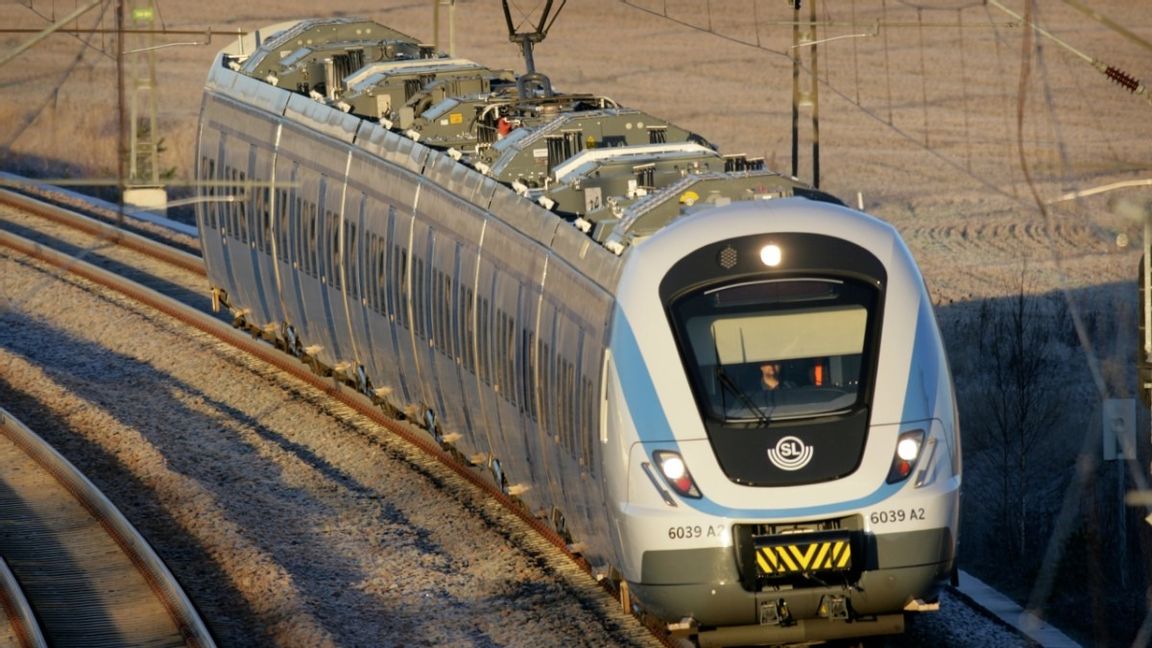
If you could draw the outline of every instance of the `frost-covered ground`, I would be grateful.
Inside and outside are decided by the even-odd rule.
[[[1141,214],[1149,200],[1148,188],[1128,188],[1070,201],[1057,201],[1065,193],[1152,177],[1152,108],[1083,61],[1081,53],[1146,81],[1152,77],[1147,41],[1152,39],[1152,14],[1142,4],[1114,0],[1092,3],[1092,8],[1132,33],[1125,37],[1063,2],[1036,2],[1034,17],[1065,44],[1031,34],[994,3],[912,2],[818,2],[822,44],[818,50],[821,186],[897,226],[920,263],[934,300],[944,309],[977,310],[980,303],[1018,294],[1050,294],[1070,312],[1097,322],[1107,342],[1051,366],[1072,382],[1092,367],[1103,377],[1088,400],[1068,404],[1086,412],[1102,397],[1131,397],[1131,359],[1135,353],[1134,293],[1115,288],[1135,279]],[[765,156],[769,168],[790,171],[791,11],[787,2],[744,0],[587,0],[569,3],[536,54],[537,67],[563,89],[602,93],[701,133],[726,152]],[[0,170],[41,170],[51,176],[110,178],[117,163],[114,40],[102,35],[56,35],[0,68]],[[159,4],[160,23],[169,29],[213,29],[212,44],[157,49],[159,129],[165,151],[160,159],[178,181],[190,179],[202,83],[209,61],[229,30],[249,29],[322,11],[314,2],[255,0],[242,4],[206,0]],[[456,53],[489,65],[523,69],[517,50],[507,40],[498,3],[493,0],[456,1]],[[368,17],[432,41],[431,2],[385,3],[356,0],[331,4],[325,12]],[[0,4],[0,25],[41,28],[73,7],[49,0]],[[111,11],[101,6],[76,23],[80,26],[113,26]],[[30,35],[0,33],[0,51],[9,52]],[[798,175],[811,178],[810,149],[805,138]],[[809,137],[810,111],[801,109],[801,129]],[[208,39],[185,34],[162,42]],[[1003,3],[1023,14],[1023,0]],[[526,13],[539,3],[519,2]],[[980,364],[954,357],[955,365]]]

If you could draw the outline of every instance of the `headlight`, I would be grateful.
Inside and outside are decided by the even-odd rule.
[[[689,472],[685,463],[680,455],[675,451],[658,450],[653,452],[653,460],[660,470],[661,474],[669,486],[681,496],[693,498],[700,498],[701,494]]]
[[[901,433],[898,439],[892,464],[887,479],[887,483],[895,483],[905,480],[912,472],[919,457],[925,434],[923,430],[913,430]]]

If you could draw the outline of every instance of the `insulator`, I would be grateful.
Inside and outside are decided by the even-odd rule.
[[[1140,85],[1139,81],[1127,73],[1112,66],[1108,66],[1104,72],[1108,77],[1131,92],[1136,92]]]

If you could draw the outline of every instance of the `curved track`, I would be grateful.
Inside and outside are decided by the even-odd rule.
[[[65,233],[39,234],[44,243],[25,241],[0,231],[0,244],[30,255],[35,255],[51,265],[65,267],[98,284],[115,286],[133,298],[185,322],[194,322],[194,326],[234,348],[239,348],[276,367],[278,371],[309,384],[327,397],[334,397],[373,425],[386,428],[399,438],[418,448],[425,458],[435,458],[430,463],[445,466],[468,481],[479,486],[489,501],[503,504],[492,508],[503,512],[492,514],[486,505],[478,515],[489,523],[498,519],[506,540],[511,540],[535,560],[541,560],[542,555],[556,556],[556,560],[548,558],[549,568],[565,574],[569,571],[576,573],[580,561],[546,523],[524,510],[492,484],[486,473],[481,473],[460,462],[450,450],[438,444],[426,431],[387,417],[369,400],[348,386],[315,374],[306,366],[295,359],[228,326],[226,322],[205,314],[201,308],[190,308],[140,286],[117,286],[124,281],[111,272],[89,267],[67,254],[47,249],[47,245],[57,246],[68,237]],[[618,606],[612,606],[608,596],[600,593],[590,577],[578,576],[574,580],[584,582],[568,594],[579,601],[576,606],[604,620],[599,622],[609,629],[609,644],[603,644],[592,635],[583,635],[585,645],[651,645],[658,642],[639,625],[627,619]],[[933,643],[940,637],[953,635],[956,619],[973,615],[964,605],[949,605],[949,612],[943,616],[927,615],[920,624],[913,625],[907,636],[891,640],[890,645],[897,646]],[[108,261],[105,256],[116,256],[102,244],[73,242],[64,242],[62,247],[83,250],[86,259],[99,260],[102,265],[116,265],[116,261]],[[198,285],[199,275],[182,269],[183,279],[158,282],[162,293],[177,283]],[[536,645],[540,637],[523,636],[521,643],[496,640],[496,645]],[[163,248],[164,244],[146,243],[128,255],[137,259],[152,246]],[[1008,645],[1018,639],[1000,631],[1001,645]],[[525,523],[536,530],[535,534],[523,534],[515,528]],[[174,456],[166,460],[182,466],[195,458],[178,458]],[[573,614],[564,611],[569,605],[552,604],[557,615]],[[509,620],[522,618],[521,611],[510,614],[506,611],[502,613]],[[301,439],[292,443],[303,450],[312,442]],[[527,618],[531,624],[543,612],[529,612]],[[272,643],[287,645],[305,645],[293,640],[277,641]],[[489,557],[481,560],[497,559],[490,549],[501,550],[498,546],[488,549]],[[569,584],[564,589],[572,588],[573,579],[566,574],[563,579]],[[520,519],[515,525],[504,520],[511,515]],[[428,470],[421,458],[417,472]],[[437,504],[429,502],[423,506],[439,511]],[[340,471],[354,472],[358,469],[341,466]],[[975,644],[960,642],[954,645],[980,645],[979,641]],[[175,292],[186,293],[188,289],[181,287]],[[345,445],[348,441],[336,440],[338,445]],[[492,599],[492,605],[501,605],[497,599]],[[0,202],[4,202],[4,192],[0,192]],[[122,265],[130,263],[130,259],[118,262]],[[563,558],[561,554],[566,554],[575,561]],[[354,498],[364,501],[362,493]],[[474,542],[485,542],[480,538],[474,538]],[[194,568],[198,575],[203,568]],[[213,468],[211,472],[215,475],[219,469]],[[960,626],[972,625],[961,621]],[[207,437],[196,444],[207,442]],[[297,578],[308,580],[297,573]],[[388,470],[382,466],[377,470]]]
[[[484,495],[536,532],[538,541],[526,540],[529,550],[540,551],[539,539],[551,546],[551,550],[567,556],[572,566],[587,571],[587,567],[580,558],[548,524],[528,511],[493,483],[488,474],[474,469],[447,445],[443,445],[423,430],[392,418],[375,403],[349,386],[317,373],[309,366],[213,316],[181,301],[185,289],[169,281],[154,289],[124,276],[133,270],[104,255],[103,243],[77,246],[76,242],[62,241],[65,235],[57,232],[46,234],[37,226],[28,235],[37,240],[0,230],[0,245],[123,295],[212,337],[248,357],[257,359],[306,384],[383,428],[483,491]],[[199,262],[189,264],[185,254],[172,254],[167,244],[118,231],[110,225],[94,224],[83,215],[0,190],[0,202],[44,217],[64,229],[77,229],[108,243],[125,247],[132,254],[141,254],[199,277],[204,274]],[[640,645],[672,645],[667,638],[649,632],[642,626],[625,620],[627,616],[620,607],[600,607],[622,640]],[[101,267],[87,263],[88,256],[98,263]],[[589,576],[589,586],[596,588]]]
[[[3,596],[10,632],[20,646],[215,646],[213,639],[182,589],[148,544],[101,493],[78,470],[8,412],[0,408],[0,554],[4,561]]]

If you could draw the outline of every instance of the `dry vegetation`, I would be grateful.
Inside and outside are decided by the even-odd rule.
[[[818,16],[835,24],[820,30],[819,38],[847,36],[820,46],[818,61],[822,186],[854,204],[860,194],[866,209],[899,227],[921,264],[949,342],[962,405],[968,454],[963,542],[965,564],[1058,617],[1083,619],[1076,632],[1089,643],[1128,643],[1146,614],[1147,528],[1133,511],[1122,543],[1114,475],[1121,465],[1099,466],[1099,399],[1135,396],[1136,270],[1140,212],[1150,203],[1149,188],[1126,190],[1047,205],[1065,192],[1152,176],[1152,103],[1131,95],[1069,50],[1020,27],[1011,16],[982,2],[846,0],[818,3]],[[792,12],[783,0],[585,0],[571,2],[536,53],[537,64],[559,88],[597,92],[670,119],[706,136],[726,152],[765,156],[771,168],[790,169],[791,27]],[[115,178],[118,128],[113,40],[105,35],[57,35],[0,68],[0,169],[57,178]],[[169,29],[213,30],[213,44],[158,49],[160,128],[166,150],[160,163],[175,174],[174,196],[188,190],[202,84],[209,61],[229,30],[245,30],[317,12],[315,3],[256,0],[243,3],[160,2],[161,22]],[[1152,15],[1144,4],[1115,0],[1093,3],[1092,8],[1136,34],[1128,39],[1059,0],[1045,0],[1032,8],[1040,23],[1075,49],[1146,81],[1152,80]],[[516,48],[507,42],[497,0],[457,1],[456,53],[490,65],[521,68]],[[359,2],[334,3],[332,12],[375,19],[431,41],[431,2]],[[0,5],[0,25],[41,28],[81,4],[75,0],[27,0]],[[1043,392],[1034,410],[1004,414],[997,396],[1015,394],[1009,403]],[[1095,587],[1049,587],[1087,570],[1101,575]],[[111,9],[102,6],[75,23],[85,27],[113,25]],[[1023,459],[1007,462],[1004,443],[1028,443]],[[31,36],[0,33],[0,51],[7,52]],[[1029,330],[1011,336],[1017,318]],[[811,169],[805,146],[801,178]],[[1143,478],[1143,469],[1134,464],[1132,478]]]

